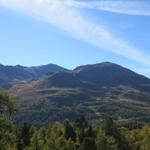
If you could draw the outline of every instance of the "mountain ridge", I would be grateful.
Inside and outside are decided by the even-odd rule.
[[[10,88],[12,84],[15,84],[12,82],[18,81],[25,80],[29,79],[38,78],[47,74],[47,73],[51,73],[64,71],[68,72],[69,70],[57,65],[53,64],[44,65],[35,67],[27,67],[19,65],[13,66],[6,66],[1,64],[0,67],[0,85],[4,88]]]
[[[106,62],[92,65],[87,65],[78,67],[72,71],[68,72],[56,72],[34,80],[19,84],[15,84],[10,90],[13,95],[17,97],[21,105],[21,108],[19,112],[15,117],[15,120],[20,122],[24,121],[31,122],[35,124],[46,124],[50,122],[57,121],[66,118],[72,118],[79,113],[86,114],[92,120],[97,120],[101,117],[107,114],[111,116],[115,119],[120,118],[124,119],[128,119],[133,118],[138,120],[147,121],[150,114],[150,79],[147,78],[117,64],[111,63]]]

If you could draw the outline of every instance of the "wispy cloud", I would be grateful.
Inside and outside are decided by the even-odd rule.
[[[93,0],[89,1],[80,1],[73,0],[69,1],[66,1],[66,5],[67,4],[71,6],[84,8],[95,9],[105,11],[117,13],[132,15],[145,16],[150,16],[150,2],[147,0],[114,0],[116,1],[110,0],[101,0],[97,1]]]
[[[66,31],[74,37],[89,43],[92,45],[104,50],[106,50],[123,56],[134,61],[147,65],[150,65],[150,57],[145,54],[140,50],[132,46],[125,41],[120,38],[116,37],[102,25],[100,24],[89,21],[85,16],[81,15],[80,11],[71,6],[71,7],[67,4],[75,1],[71,0],[20,0],[0,0],[0,4],[2,5],[18,11],[18,10],[22,12],[37,18],[43,20],[60,28]]]

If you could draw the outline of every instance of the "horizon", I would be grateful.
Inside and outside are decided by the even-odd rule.
[[[150,55],[149,51],[150,47],[149,42],[150,36],[149,31],[150,21],[148,20],[150,16],[150,3],[145,0],[141,2],[137,0],[132,2],[128,0],[125,2],[121,0],[114,2],[110,0],[106,2],[102,0],[100,1],[92,0],[85,1],[67,0],[68,1],[52,0],[22,0],[21,2],[18,0],[0,0],[0,15],[1,19],[0,38],[1,43],[0,46],[0,63],[4,65],[15,66],[13,65],[29,66],[36,66],[50,64],[50,63],[58,65],[68,69],[73,69],[81,65],[94,64],[102,62],[111,62],[125,67],[138,73],[150,78]]]
[[[38,67],[50,65],[55,65],[63,68],[68,70],[72,71],[81,66],[92,65],[94,65],[106,63],[110,63],[116,65],[118,65],[126,69],[130,69],[129,70],[134,72],[145,77],[150,79],[150,77],[137,72],[129,68],[119,64],[113,62],[107,61],[103,62],[99,62],[92,64],[81,64],[78,66],[73,67],[75,68],[68,68],[58,64],[51,63],[38,65],[33,66],[27,66],[18,64],[16,65],[9,65],[1,64],[0,62],[0,65],[11,67],[16,67],[17,66],[30,68],[31,67],[31,68],[34,67]]]

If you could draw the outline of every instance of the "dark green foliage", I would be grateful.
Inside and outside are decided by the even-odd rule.
[[[95,136],[95,132],[93,130],[92,126],[89,126],[85,131],[85,136],[87,137],[94,138]]]
[[[17,107],[16,99],[12,96],[10,95],[6,92],[2,90],[0,90],[0,114],[1,116],[0,117],[6,117],[7,118],[11,116],[13,112],[14,113],[16,111]]]
[[[0,150],[15,150],[16,148],[16,136],[14,132],[15,131],[15,127],[13,125],[11,121],[11,117],[12,113],[14,113],[15,112],[17,107],[16,103],[15,98],[11,96],[6,92],[1,90],[0,93]]]
[[[24,147],[27,146],[31,145],[30,144],[30,137],[31,139],[30,135],[31,125],[30,125],[26,123],[25,122],[22,128],[22,132],[21,130],[22,134],[23,143]]]
[[[81,118],[76,120],[75,125],[68,120],[66,120],[62,123],[57,122],[49,127],[45,128],[33,129],[30,125],[25,123],[24,125],[20,127],[16,126],[16,133],[14,132],[14,128],[11,124],[7,126],[8,130],[0,130],[0,138],[3,138],[0,141],[0,150],[149,150],[150,146],[150,141],[149,143],[150,135],[150,126],[146,126],[141,129],[131,130],[124,128],[118,128],[115,124],[111,118],[108,118],[104,121],[99,124],[95,125],[90,125],[83,116],[78,118]],[[79,121],[81,123],[78,127],[76,123]],[[84,123],[82,122],[86,122],[86,126]]]
[[[88,123],[86,119],[85,120],[85,116],[81,115],[80,115],[76,118],[75,123],[76,127],[80,129],[83,129],[87,127],[88,125]]]
[[[104,127],[103,125],[106,135],[108,135],[112,136],[114,132],[114,126],[112,118],[108,117],[106,117],[106,119],[104,121]]]
[[[96,138],[89,137],[85,137],[81,146],[81,150],[96,150],[95,139]]]
[[[71,123],[67,120],[65,120],[63,124],[64,124],[64,136],[67,140],[70,139],[74,141],[76,140],[76,134],[74,129]]]
[[[0,128],[0,150],[150,150],[150,126],[147,125],[142,128],[143,129],[129,130],[126,128],[117,127],[116,123],[111,119],[113,118],[108,117],[99,124],[95,125],[89,123],[83,115],[78,116],[74,122],[66,120],[62,123],[57,122],[49,127],[45,128],[40,128],[34,129],[30,124],[24,123],[23,126],[14,125],[11,120],[11,115],[16,109],[15,99],[6,93],[1,92],[0,95],[1,99],[0,100],[1,105]]]
[[[98,131],[96,140],[96,144],[97,150],[119,150],[118,147],[117,143],[114,137],[110,136],[106,136],[105,132],[101,129],[103,128],[100,128]]]
[[[106,118],[104,122],[104,127],[103,125],[105,133],[105,134],[109,136],[113,136],[116,140],[118,144],[118,149],[121,150],[129,150],[130,148],[129,144],[122,134],[121,135],[120,131],[114,123],[112,119],[113,118],[107,117]]]

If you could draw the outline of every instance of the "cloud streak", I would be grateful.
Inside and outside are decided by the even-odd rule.
[[[64,0],[66,1],[58,0],[7,0],[0,0],[0,5],[19,11],[41,20],[45,21],[58,27],[64,30],[71,35],[76,38],[84,41],[98,48],[112,52],[120,55],[132,60],[146,65],[150,65],[150,57],[145,54],[140,50],[130,45],[125,41],[119,38],[114,36],[111,32],[106,29],[103,25],[89,21],[85,16],[81,15],[80,11],[71,6],[67,5],[70,3],[75,1],[71,0]]]
[[[106,0],[92,1],[94,0],[88,1],[79,1],[71,0],[73,1],[68,1],[65,3],[71,6],[83,8],[87,8],[92,9],[105,11],[117,13],[130,15],[145,16],[150,16],[150,2],[142,0],[116,0],[114,1],[110,0]]]

